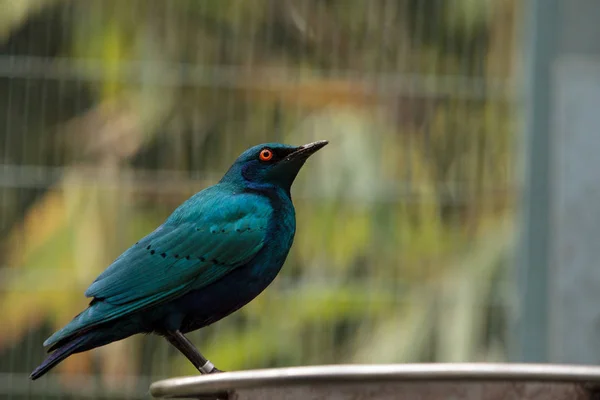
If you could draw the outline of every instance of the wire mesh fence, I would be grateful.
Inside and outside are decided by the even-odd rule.
[[[67,359],[48,377],[31,384],[27,375],[44,358],[43,340],[85,307],[84,289],[121,252],[157,226],[182,200],[217,180],[240,152],[256,143],[278,141],[295,144],[326,138],[331,143],[318,158],[311,159],[292,190],[299,225],[293,249],[280,276],[259,298],[238,313],[189,337],[224,370],[344,362],[462,361],[504,360],[515,287],[510,274],[514,230],[516,105],[519,99],[514,83],[520,3],[513,0],[480,1],[392,0],[129,1],[3,0],[0,23],[0,275],[0,398],[144,398],[150,380],[196,372],[159,337],[136,337]]]

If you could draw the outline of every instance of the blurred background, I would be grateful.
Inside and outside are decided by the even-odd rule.
[[[70,358],[46,377],[31,385],[27,376],[44,358],[43,340],[86,306],[85,289],[115,257],[162,222],[185,198],[217,181],[242,150],[265,141],[299,144],[326,138],[331,144],[307,163],[292,189],[299,223],[295,242],[281,275],[259,298],[229,318],[189,336],[204,354],[224,370],[316,364],[477,361],[542,361],[592,363],[600,362],[600,315],[596,312],[600,291],[593,269],[600,255],[594,240],[600,236],[600,179],[594,168],[600,144],[597,134],[600,73],[597,63],[600,3],[591,0],[462,0],[0,0],[0,399],[147,398],[150,381],[196,372],[189,362],[158,337],[139,336]]]

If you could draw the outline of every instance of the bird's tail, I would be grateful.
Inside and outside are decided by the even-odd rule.
[[[35,380],[42,376],[62,361],[71,355],[96,346],[89,346],[94,341],[96,333],[94,332],[89,332],[75,337],[71,340],[69,340],[52,352],[41,365],[36,368],[30,375],[30,379]]]
[[[120,340],[143,331],[140,327],[142,324],[135,314],[125,319],[112,319],[106,322],[95,325],[113,306],[109,304],[99,302],[93,304],[77,316],[68,324],[45,341],[43,346],[48,346],[51,353],[42,364],[33,371],[29,377],[33,380],[37,379],[46,373],[59,363],[71,355],[77,353],[82,352]]]
[[[139,332],[137,321],[122,320],[111,323],[109,326],[102,325],[92,328],[87,331],[77,333],[62,339],[54,344],[50,347],[51,353],[42,364],[31,373],[30,378],[34,380],[42,376],[63,360],[73,354],[90,350],[128,337]]]

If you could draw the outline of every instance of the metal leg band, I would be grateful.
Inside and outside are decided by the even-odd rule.
[[[198,368],[201,373],[204,374],[210,374],[215,368],[214,364],[207,360],[205,364],[199,368]]]

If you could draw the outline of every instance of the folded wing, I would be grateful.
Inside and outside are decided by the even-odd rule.
[[[51,344],[71,333],[159,304],[182,295],[192,289],[199,289],[221,278],[239,266],[243,265],[255,256],[265,243],[267,227],[272,211],[266,199],[256,195],[246,194],[229,195],[202,191],[180,206],[165,223],[123,253],[92,283],[85,293],[86,297],[93,297],[91,307],[75,318],[73,322],[47,340],[45,344]]]

